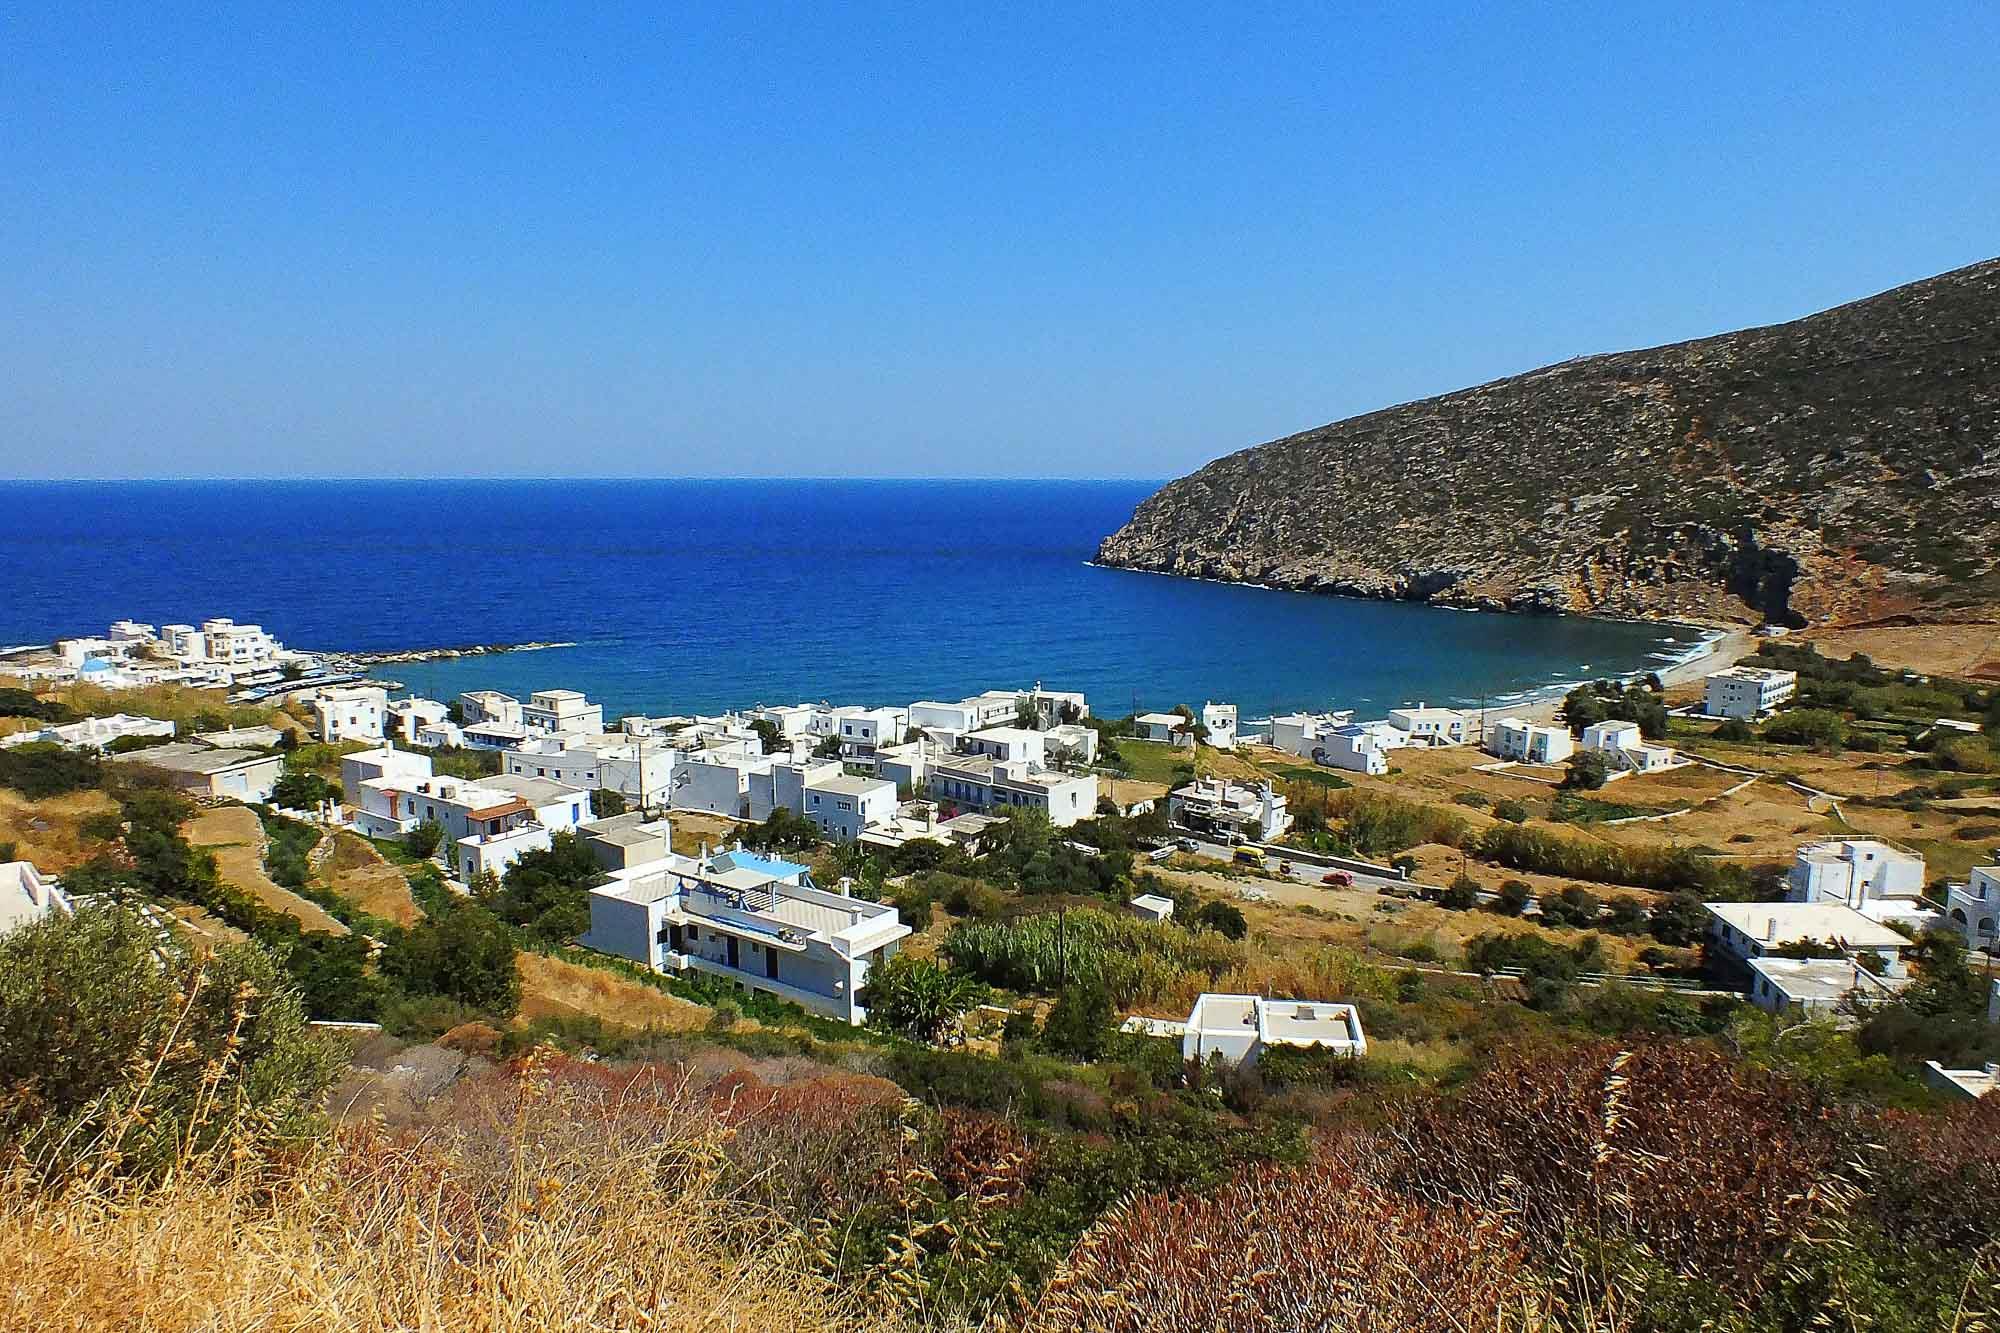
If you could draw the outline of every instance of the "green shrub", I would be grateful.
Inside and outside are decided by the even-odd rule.
[[[1515,824],[1524,823],[1529,817],[1529,810],[1523,802],[1512,798],[1508,798],[1495,803],[1492,812],[1496,818]]]
[[[103,783],[104,771],[102,763],[91,755],[66,749],[52,742],[33,742],[0,750],[0,786],[9,787],[34,800],[47,799],[79,790],[99,788]]]

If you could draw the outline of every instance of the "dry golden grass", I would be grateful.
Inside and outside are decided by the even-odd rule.
[[[742,824],[724,816],[698,812],[673,811],[669,816],[672,833],[672,851],[684,855],[696,855],[703,845],[713,849],[734,841]]]
[[[35,691],[40,697],[61,702],[81,713],[96,715],[128,713],[176,721],[183,733],[193,730],[191,725],[197,714],[211,714],[225,718],[233,725],[281,725],[274,720],[275,709],[256,705],[230,705],[225,691],[174,685],[158,685],[137,689],[110,690],[96,685],[79,684]]]
[[[1825,656],[1842,659],[1860,651],[1879,665],[1910,668],[1923,673],[1964,677],[2000,658],[2000,623],[1880,627],[1815,631],[1805,635]]]
[[[255,812],[244,806],[225,806],[199,812],[184,828],[189,844],[212,851],[224,881],[251,894],[272,910],[297,918],[306,930],[341,935],[348,933],[347,927],[319,906],[270,880],[263,867],[264,832]]]
[[[81,822],[93,814],[118,814],[118,804],[102,792],[82,791],[32,802],[16,791],[0,788],[0,841],[13,841],[17,858],[33,861],[42,870],[58,874],[89,859],[102,845],[85,840],[80,829]]]
[[[636,1029],[653,1028],[688,1030],[704,1027],[713,1012],[707,1007],[670,995],[616,973],[524,950],[516,957],[522,988],[521,1017],[527,1019],[546,1017],[588,1017]],[[754,1026],[748,1019],[740,1021],[747,1026]]]
[[[197,1163],[152,1191],[97,1181],[46,1193],[21,1174],[0,1182],[0,1327],[66,1333],[130,1330],[163,1333],[288,1329],[367,1333],[414,1329],[475,1333],[621,1329],[671,1330],[888,1329],[898,1325],[815,1275],[807,1238],[755,1207],[721,1197],[722,1128],[693,1100],[671,1085],[543,1083],[532,1070],[525,1079],[494,1084],[460,1098],[451,1120],[420,1134],[394,1135],[370,1125],[352,1127],[300,1165],[268,1170]]]
[[[411,894],[407,877],[402,870],[389,862],[365,839],[344,831],[335,835],[334,847],[321,872],[331,890],[363,912],[406,926],[414,925],[422,915]]]

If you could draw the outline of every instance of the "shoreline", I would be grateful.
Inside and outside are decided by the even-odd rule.
[[[358,667],[365,667],[401,663],[416,663],[576,647],[580,645],[573,641],[529,641],[518,643],[478,644],[436,648],[369,651],[320,652],[315,654],[323,661]]]

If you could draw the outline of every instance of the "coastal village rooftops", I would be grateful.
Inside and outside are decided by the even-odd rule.
[[[511,793],[536,806],[547,805],[584,794],[583,789],[548,779],[500,774],[481,779],[483,784]]]
[[[1912,944],[1908,937],[1839,902],[1719,902],[1703,904],[1711,915],[1766,949],[1803,942],[1834,943],[1857,949],[1906,949]]]
[[[1757,667],[1741,664],[1737,664],[1710,674],[1709,679],[1737,680],[1757,684],[1780,683],[1796,680],[1796,673],[1791,671]]]
[[[843,774],[836,776],[812,780],[808,785],[813,790],[839,795],[863,796],[884,786],[894,786],[883,779]]]
[[[870,950],[911,933],[892,907],[820,889],[812,883],[808,867],[735,850],[692,857],[675,854],[620,874],[612,883],[593,890],[593,894],[637,903],[674,902],[667,919],[671,924],[694,924],[752,936],[792,950],[803,949],[810,938],[822,939],[845,957]]]
[[[1848,959],[1798,959],[1766,956],[1748,961],[1747,965],[1754,975],[1763,979],[1787,1002],[1809,1008],[1832,1007],[1852,992],[1874,1000],[1886,999],[1908,984],[1909,977],[1880,977]]]

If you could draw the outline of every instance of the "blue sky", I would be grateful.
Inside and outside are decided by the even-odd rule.
[[[1169,477],[1250,442],[1560,359],[1780,320],[2000,253],[2000,6],[1928,4],[1847,8],[1766,4],[1662,7],[802,6],[430,14],[438,6],[354,6],[303,18],[263,5],[196,18],[157,6],[14,6],[0,20],[0,441],[3,476],[786,475]]]

